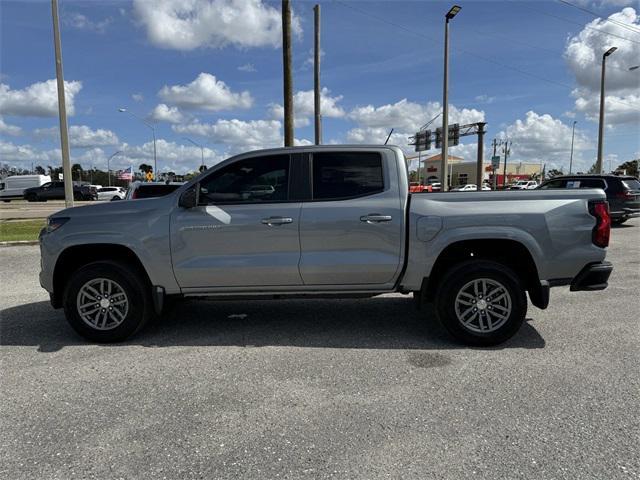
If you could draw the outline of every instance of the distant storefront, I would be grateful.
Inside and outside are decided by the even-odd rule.
[[[424,184],[440,182],[441,155],[440,154],[420,159],[420,168],[418,171],[418,155],[407,157],[410,171],[416,171],[419,177],[413,180]],[[461,157],[450,155],[448,163],[450,184],[453,186],[464,185],[470,183],[476,183],[476,161],[466,161]],[[514,161],[507,161],[507,184],[513,183],[519,180],[529,179],[533,175],[539,175],[542,166],[538,163],[529,163]],[[483,181],[492,182],[494,174],[490,162],[485,162],[483,166]],[[504,177],[504,166],[502,162],[495,173],[497,180],[497,184],[502,185]]]

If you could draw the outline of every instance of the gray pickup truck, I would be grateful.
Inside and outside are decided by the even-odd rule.
[[[609,208],[602,190],[431,193],[409,194],[406,159],[400,149],[392,146],[318,146],[258,151],[235,156],[207,170],[166,197],[106,203],[63,210],[50,217],[41,234],[41,284],[50,294],[52,307],[63,308],[72,328],[89,340],[101,342],[120,341],[139,331],[150,318],[160,314],[169,301],[184,297],[251,299],[303,297],[369,297],[392,292],[412,293],[417,304],[432,303],[442,325],[460,342],[476,345],[495,345],[513,336],[524,323],[528,299],[539,308],[547,308],[551,286],[570,285],[571,290],[600,290],[606,288],[612,265],[604,261],[610,233]]]

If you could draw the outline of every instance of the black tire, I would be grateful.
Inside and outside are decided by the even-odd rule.
[[[490,346],[503,343],[517,333],[525,320],[527,309],[527,300],[525,289],[517,275],[509,268],[497,262],[481,260],[469,260],[455,266],[448,271],[440,283],[436,296],[435,306],[438,319],[446,330],[457,340],[465,344],[476,346]],[[489,297],[490,302],[485,301],[480,309],[482,294],[474,299],[468,298],[469,284],[478,279],[489,279],[487,289],[489,294],[494,290],[496,284],[503,287],[493,298]],[[459,318],[460,314],[464,319],[475,318],[475,321],[465,326]],[[471,311],[467,316],[455,309],[466,309],[468,304]],[[497,318],[495,314],[505,314],[507,305],[511,311],[502,318]],[[484,329],[494,329],[490,331],[481,331]],[[459,294],[461,299],[456,302]],[[491,321],[495,322],[490,328]],[[463,307],[461,302],[465,302]]]
[[[10,200],[2,200],[6,203],[10,203],[12,201]]]
[[[30,194],[26,196],[26,200],[29,202],[34,202],[38,201],[38,198],[36,194]]]
[[[615,225],[620,225],[624,223],[629,219],[627,218],[619,218],[615,219],[612,219],[612,224]]]
[[[72,274],[71,278],[66,287],[64,297],[64,309],[67,320],[76,332],[90,341],[101,343],[109,343],[122,341],[133,335],[141,329],[153,315],[153,306],[149,287],[140,273],[136,270],[122,263],[111,261],[98,261],[82,267]],[[101,278],[109,280],[118,285],[126,296],[127,306],[126,313],[120,323],[108,329],[99,329],[85,321],[81,316],[77,304],[80,291],[89,281]],[[107,320],[111,322],[111,317]]]

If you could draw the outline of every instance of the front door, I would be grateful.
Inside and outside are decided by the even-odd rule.
[[[395,157],[387,158],[379,152],[356,151],[348,152],[331,152],[313,153],[311,170],[312,201],[303,203],[300,225],[301,258],[300,271],[305,285],[389,285],[396,280],[401,268],[404,224],[403,206],[399,193],[398,175]]]
[[[185,289],[194,288],[282,286],[298,285],[302,283],[298,268],[300,256],[299,229],[301,202],[289,201],[290,155],[271,155],[238,160],[211,173],[199,183],[198,206],[190,209],[177,208],[172,215],[171,226],[172,259],[175,276],[180,286]]]

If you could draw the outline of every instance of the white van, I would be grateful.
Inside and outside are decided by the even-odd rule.
[[[4,178],[5,179],[0,180],[0,200],[6,202],[10,202],[11,200],[22,199],[25,188],[38,187],[51,181],[50,175],[18,175]]]

